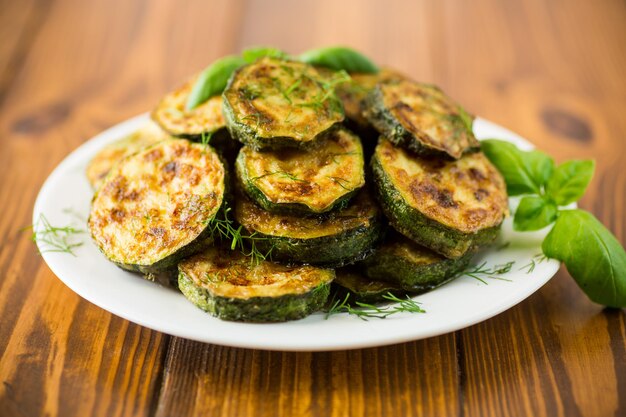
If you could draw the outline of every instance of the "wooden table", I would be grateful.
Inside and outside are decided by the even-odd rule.
[[[323,353],[285,353],[238,349],[193,342],[152,331],[112,315],[78,297],[51,273],[21,228],[30,224],[33,202],[43,181],[64,156],[100,130],[151,108],[162,94],[214,59],[250,45],[271,44],[293,53],[324,44],[347,44],[416,78],[437,83],[473,112],[517,131],[560,160],[595,157],[598,171],[581,206],[595,213],[623,243],[626,238],[626,3],[617,0],[441,1],[271,1],[0,0],[0,299],[0,416],[153,416],[221,415],[226,416],[393,416],[416,415],[463,416],[626,416],[626,330],[624,310],[606,310],[588,301],[563,268],[551,282],[521,304],[492,319],[459,332],[425,340],[380,348]]]

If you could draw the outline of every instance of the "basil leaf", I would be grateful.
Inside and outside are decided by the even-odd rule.
[[[208,100],[211,97],[222,93],[226,86],[229,78],[236,69],[246,64],[245,60],[238,56],[227,56],[215,61],[210,65],[201,73],[193,87],[186,103],[186,110],[191,110]]]
[[[288,59],[290,56],[283,51],[276,48],[270,47],[252,47],[242,51],[241,55],[247,63],[253,63],[258,59],[262,57],[271,57],[275,58]]]
[[[553,202],[537,196],[525,196],[520,202],[515,213],[513,226],[516,231],[532,231],[541,229],[552,223],[557,217],[558,208]]]
[[[379,69],[377,65],[360,53],[350,48],[337,46],[310,50],[303,53],[298,57],[301,61],[312,65],[326,67],[333,69],[337,71],[344,70],[348,72],[365,73],[378,73]]]
[[[559,165],[547,183],[546,188],[547,194],[559,205],[567,205],[580,199],[584,193],[593,176],[596,163],[592,160],[572,160]]]
[[[607,306],[621,308],[626,307],[626,253],[617,239],[591,214],[582,210],[564,210],[560,214],[554,226],[543,242],[542,247],[544,255],[564,262],[569,273],[592,301]]]
[[[540,194],[542,185],[544,186],[552,174],[554,167],[554,162],[549,156],[542,152],[538,151],[521,151],[515,145],[501,140],[493,139],[490,139],[481,141],[481,147],[483,151],[489,159],[504,176],[507,186],[508,193],[512,196],[524,194]]]
[[[541,151],[534,150],[532,151],[518,151],[522,153],[525,163],[525,164],[533,179],[536,185],[539,187],[545,186],[554,171],[554,163],[553,159]]]

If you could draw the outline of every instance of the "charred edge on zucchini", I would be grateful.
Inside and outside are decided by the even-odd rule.
[[[403,79],[407,77],[393,70],[385,68],[376,74],[362,73],[350,73],[351,80],[339,85],[336,90],[336,94],[342,102],[347,121],[351,122],[359,128],[364,130],[371,126],[369,121],[363,116],[362,109],[362,103],[379,82]]]
[[[304,266],[290,267],[266,261],[252,265],[247,257],[238,252],[223,248],[213,247],[184,261],[179,264],[179,288],[186,298],[203,310],[221,319],[235,321],[258,322],[279,322],[300,319],[322,308],[328,297],[331,283],[335,275],[333,270]]]
[[[235,217],[248,233],[254,233],[261,238],[256,244],[261,251],[272,250],[271,255],[273,260],[306,263],[331,267],[346,265],[363,259],[370,254],[373,248],[381,238],[384,230],[384,221],[378,208],[366,190],[361,190],[347,208],[316,217],[302,217],[298,215],[288,215],[271,213],[259,207],[243,195],[237,195]]]
[[[367,277],[358,269],[353,266],[336,269],[336,277],[333,283],[334,291],[334,300],[344,300],[348,296],[348,302],[352,304],[356,302],[367,303],[388,303],[389,301],[385,296],[392,294],[397,297],[402,297],[406,295],[407,291],[395,284],[387,281],[371,279]]]
[[[163,141],[123,160],[115,166],[93,198],[91,212],[88,222],[93,241],[108,259],[125,269],[146,274],[151,274],[172,269],[179,260],[194,253],[213,242],[213,237],[209,225],[223,204],[226,188],[226,171],[218,156],[211,148],[178,139]]]
[[[437,156],[458,159],[465,153],[479,150],[480,146],[472,131],[472,117],[460,106],[454,102],[436,86],[405,80],[396,79],[378,84],[368,95],[363,103],[364,115],[377,130],[395,144],[422,156]]]
[[[457,258],[493,241],[497,237],[502,222],[508,211],[508,203],[504,180],[482,153],[469,154],[457,161],[429,160],[410,155],[402,149],[394,147],[389,141],[381,137],[371,164],[377,198],[394,228],[414,241],[449,258]]]
[[[315,68],[303,63],[272,58],[262,58],[254,63],[235,70],[223,94],[223,111],[228,129],[233,137],[256,150],[292,147],[305,149],[315,145],[316,140],[326,134],[344,119],[343,107],[334,92],[334,84],[328,82],[321,77]]]
[[[214,96],[192,110],[187,110],[185,106],[190,93],[197,77],[195,76],[181,87],[176,90],[165,95],[152,112],[151,117],[163,130],[173,136],[197,141],[201,141],[202,135],[210,135],[221,130],[225,129],[226,125],[222,111],[222,101],[221,96]]]
[[[418,293],[429,291],[457,277],[467,266],[471,259],[471,253],[467,253],[459,258],[455,259],[447,259],[417,244],[397,232],[388,233],[386,240],[372,255],[363,261],[362,266],[364,275],[370,279],[384,281],[394,284],[407,291]]]
[[[350,200],[365,183],[363,152],[359,138],[344,128],[340,128],[325,138],[315,149],[308,151],[293,149],[259,152],[247,147],[242,148],[237,159],[236,168],[238,179],[248,196],[266,210],[275,213],[313,215],[337,209],[345,208]]]

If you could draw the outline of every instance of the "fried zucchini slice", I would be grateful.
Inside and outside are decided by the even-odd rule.
[[[271,213],[259,207],[244,195],[236,196],[234,219],[250,234],[255,234],[257,247],[264,253],[271,251],[271,259],[280,261],[305,263],[335,267],[348,264],[365,258],[382,237],[384,223],[379,209],[367,191],[363,188],[346,209],[331,212],[324,216],[310,217]]]
[[[237,159],[236,168],[238,179],[249,197],[266,210],[278,213],[318,214],[346,206],[351,197],[365,184],[363,151],[359,138],[345,128],[339,128],[330,133],[315,149],[308,151],[288,148],[272,151],[258,152],[247,146],[242,148]]]
[[[93,157],[89,163],[86,170],[87,179],[94,190],[99,188],[108,173],[114,165],[127,156],[131,155],[144,148],[167,138],[167,136],[157,125],[150,124],[126,136],[121,139],[106,146]]]
[[[229,131],[233,137],[256,150],[287,147],[304,148],[310,145],[344,119],[343,106],[334,93],[333,87],[323,79],[314,67],[300,62],[283,60],[266,57],[235,71],[223,94],[223,109]]]
[[[377,130],[395,144],[424,156],[435,155],[458,159],[466,152],[478,150],[480,146],[472,131],[473,118],[461,107],[434,85],[420,83],[405,79],[392,79],[378,84],[368,95],[364,103],[364,115]]]
[[[347,295],[349,304],[357,302],[375,304],[373,303],[389,302],[384,296],[390,294],[400,297],[406,294],[406,291],[396,284],[387,281],[371,279],[367,277],[355,267],[352,266],[336,269],[336,277],[333,283],[336,289],[334,294],[335,300],[339,300],[343,301]]]
[[[200,141],[203,135],[212,135],[226,127],[225,121],[222,111],[222,100],[220,95],[209,98],[206,102],[191,110],[187,110],[185,106],[189,95],[198,76],[194,76],[181,87],[163,97],[151,114],[151,118],[165,131],[173,136],[198,141]]]
[[[370,256],[361,263],[364,275],[371,280],[379,280],[391,283],[409,292],[426,292],[454,278],[467,267],[471,258],[471,253],[467,253],[459,258],[453,259],[448,259],[417,244],[399,233],[393,231],[387,235],[384,243]]]
[[[382,136],[371,161],[376,193],[383,210],[396,230],[418,243],[449,258],[456,258],[494,240],[499,232],[500,225],[508,212],[508,202],[505,184],[500,174],[482,153],[469,154],[458,160],[425,159],[409,154],[406,150],[396,147]]]
[[[379,73],[350,73],[351,81],[340,84],[336,89],[336,93],[342,102],[346,118],[360,129],[367,129],[370,125],[369,121],[363,116],[362,109],[362,103],[378,83],[390,80],[399,79],[403,79],[406,77],[393,70],[384,67]]]
[[[279,322],[299,319],[321,309],[328,297],[331,283],[335,276],[333,269],[323,269],[307,265],[303,266],[287,266],[267,261],[253,262],[239,251],[226,248],[212,247],[179,263],[179,288],[186,298],[203,310],[223,320],[254,322]]]
[[[212,241],[210,222],[216,215],[223,203],[225,191],[225,169],[218,156],[211,148],[180,139],[167,139],[124,159],[113,168],[94,197],[88,223],[93,240],[106,257],[124,269],[149,274],[166,270],[174,266],[180,259],[193,253]]]

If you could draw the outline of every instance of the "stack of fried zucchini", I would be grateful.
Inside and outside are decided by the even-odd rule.
[[[466,266],[473,252],[493,240],[508,209],[504,180],[483,155],[472,131],[472,118],[437,87],[412,81],[388,69],[375,74],[351,74],[351,80],[340,79],[341,74],[291,59],[263,57],[234,71],[223,93],[190,110],[184,106],[195,79],[162,99],[151,116],[167,135],[140,149],[136,146],[113,162],[110,149],[102,152],[90,163],[95,191],[89,223],[92,237],[107,258],[126,269],[151,274],[176,270],[178,287],[195,305],[222,319],[261,322],[294,320],[323,308],[333,287],[356,301],[377,302],[385,293],[400,295],[427,291],[453,278]],[[263,254],[262,259],[249,256],[252,252]],[[231,240],[218,234],[227,230]]]

